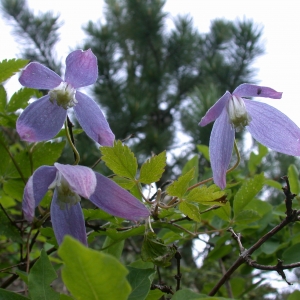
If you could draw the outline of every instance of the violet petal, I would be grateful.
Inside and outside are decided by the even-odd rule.
[[[32,222],[34,217],[34,213],[35,209],[39,204],[48,190],[49,185],[55,180],[56,174],[57,171],[55,167],[46,166],[42,166],[37,169],[29,179],[25,187],[24,192],[22,204],[22,208],[24,213],[25,219],[30,222]]]
[[[263,97],[277,99],[281,99],[282,95],[282,93],[274,90],[268,87],[258,86],[259,85],[245,84],[247,83],[239,85],[235,90],[234,90],[232,94],[237,96],[240,97]]]
[[[86,51],[78,50],[74,51],[69,54],[66,59],[66,66],[65,81],[71,84],[75,88],[84,87],[92,84],[96,82],[98,74],[97,58],[90,49]]]
[[[226,105],[232,96],[227,90],[226,93],[209,109],[205,115],[201,120],[199,124],[199,126],[205,126],[210,123],[216,120],[220,115],[225,108]]]
[[[16,128],[19,134],[21,139],[28,142],[33,142],[44,141],[53,138],[61,129],[66,118],[67,112],[65,109],[59,106],[55,103],[51,103],[49,99],[49,94],[43,97],[32,103],[22,112],[17,121]]]
[[[103,114],[99,106],[90,98],[86,95],[78,91],[77,90],[75,97],[78,102],[74,108],[75,114],[81,126],[88,136],[101,145],[106,146],[112,146],[114,141],[115,137],[110,128],[108,123]]]
[[[226,110],[224,110],[219,117],[215,122],[212,129],[209,146],[211,166],[213,173],[213,178],[215,183],[223,190],[226,186],[226,172],[228,168],[232,154],[235,132],[231,125],[229,121],[228,115]]]
[[[147,218],[149,216],[149,212],[147,208],[137,199],[127,191],[120,187],[116,183],[109,179],[98,173],[95,173],[97,180],[97,186],[94,194],[90,197],[90,201],[94,203],[98,207],[110,214],[119,217],[129,220],[138,220]]]
[[[300,156],[300,128],[284,114],[275,108],[267,104],[255,101],[244,99],[247,111],[251,117],[251,121],[247,128],[254,138],[260,143],[275,151],[294,156]]]
[[[63,81],[59,75],[58,75],[53,71],[41,64],[36,62],[33,62],[28,64],[22,72],[21,77],[20,75],[19,81],[22,85],[30,88],[41,89],[52,89],[60,85],[61,82]]]
[[[92,169],[88,168],[88,167],[76,165],[77,166],[58,164],[60,163],[54,163],[55,166],[68,182],[73,191],[80,195],[81,196],[87,199],[89,199],[90,195],[94,193],[96,186],[97,183],[95,174]]]
[[[65,235],[70,235],[82,243],[87,246],[87,240],[85,227],[85,223],[80,203],[73,205],[69,206],[65,209],[61,209],[57,203],[57,193],[56,189],[55,189],[51,205],[51,219],[54,232],[58,244],[61,244]]]

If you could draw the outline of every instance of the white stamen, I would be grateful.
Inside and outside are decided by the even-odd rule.
[[[52,90],[49,91],[50,100],[52,103],[56,102],[58,106],[60,106],[67,110],[67,109],[77,105],[75,104],[79,102],[75,99],[75,94],[76,90],[69,84],[66,82],[61,82],[59,86],[58,86]]]

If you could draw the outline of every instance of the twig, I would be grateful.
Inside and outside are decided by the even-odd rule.
[[[181,252],[176,251],[175,256],[174,256],[177,262],[177,273],[174,277],[176,280],[177,281],[176,290],[177,292],[180,288],[180,284],[182,275],[180,272],[180,261],[182,257],[180,253]]]

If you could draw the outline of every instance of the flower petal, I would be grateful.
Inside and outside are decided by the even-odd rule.
[[[245,84],[247,83],[239,85],[235,90],[231,93],[239,97],[263,97],[277,99],[281,99],[282,95],[282,93],[274,90],[268,87],[258,86],[259,85]]]
[[[55,189],[51,205],[51,219],[54,232],[58,244],[61,244],[65,235],[70,235],[82,243],[87,246],[87,240],[86,236],[85,223],[80,203],[70,206],[65,209],[61,209],[57,203],[57,192]]]
[[[286,154],[296,156],[300,156],[300,128],[284,114],[275,108],[267,104],[255,101],[244,99],[247,111],[251,117],[252,120],[247,128],[254,138],[260,143],[275,151]]]
[[[114,141],[115,137],[110,128],[108,123],[103,114],[99,106],[90,98],[81,92],[77,91],[75,97],[78,102],[74,108],[75,114],[81,126],[88,136],[101,145],[106,146],[112,146]]]
[[[60,163],[54,163],[55,166],[68,182],[73,191],[85,198],[89,199],[90,195],[94,193],[96,186],[97,183],[95,174],[93,170],[87,167],[83,166],[75,165],[77,166],[58,164]]]
[[[55,103],[51,103],[48,95],[43,97],[32,103],[22,112],[17,121],[16,127],[19,134],[22,140],[29,142],[33,142],[44,141],[53,138],[59,131],[62,127],[65,119],[66,119],[67,111]]]
[[[30,88],[41,89],[52,89],[58,86],[62,81],[61,77],[58,75],[53,71],[41,64],[36,62],[31,62],[33,63],[29,63],[23,71],[19,79],[19,81],[22,85]]]
[[[57,171],[55,167],[46,166],[42,166],[37,169],[29,179],[25,187],[24,192],[23,198],[22,207],[24,214],[25,219],[30,222],[32,222],[34,215],[35,207],[37,207],[41,201],[48,190],[49,185],[55,180],[56,174]]]
[[[201,120],[199,124],[199,126],[205,126],[210,123],[216,120],[220,115],[228,102],[232,96],[227,90],[226,93],[209,109],[205,115]]]
[[[66,66],[65,81],[71,84],[75,88],[87,86],[92,84],[96,82],[98,74],[97,58],[90,49],[86,51],[78,50],[74,51],[67,56],[66,61]]]
[[[229,121],[228,115],[226,110],[223,111],[220,116],[215,122],[211,133],[209,146],[211,166],[213,173],[213,178],[215,183],[223,190],[226,186],[226,172],[228,168],[232,154],[235,132],[231,125]]]
[[[96,172],[97,186],[94,194],[90,197],[90,201],[94,203],[98,207],[102,209],[112,215],[117,216],[129,220],[138,220],[147,218],[149,216],[149,212],[147,208],[137,199],[128,192],[119,186],[111,180]]]

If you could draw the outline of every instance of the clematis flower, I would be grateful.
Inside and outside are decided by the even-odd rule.
[[[114,135],[111,130],[108,123],[98,105],[90,98],[78,90],[78,88],[88,86],[96,82],[98,74],[97,59],[90,49],[86,51],[77,50],[70,53],[66,59],[66,65],[65,80],[48,68],[39,63],[35,62],[29,63],[23,71],[19,79],[20,83],[24,86],[37,89],[43,89],[50,90],[47,95],[30,104],[22,113],[17,121],[16,127],[21,139],[30,142],[35,142],[47,140],[53,138],[59,131],[62,127],[67,115],[67,110],[72,107],[79,123],[88,136],[101,145],[112,146],[114,139]]]
[[[87,167],[66,165],[55,163],[54,166],[42,166],[37,169],[29,179],[25,187],[24,192],[22,205],[25,218],[30,222],[33,222],[35,209],[39,204],[46,193],[49,189],[54,188],[53,197],[50,210],[53,229],[57,240],[60,245],[64,236],[69,234],[87,246],[85,224],[80,203],[80,196],[88,199],[95,205],[110,214],[119,217],[129,220],[137,221],[149,217],[149,210],[137,199],[128,192],[109,179]]]
[[[243,98],[244,97],[266,97],[276,99],[280,99],[283,94],[270,88],[248,84],[242,84],[234,90],[232,94],[227,91],[207,112],[198,125],[204,126],[211,122],[215,121],[210,138],[209,146],[211,165],[213,173],[213,177],[216,184],[223,189],[226,187],[226,172],[229,165],[234,143],[235,130],[239,130],[246,126],[248,130],[257,141],[275,151],[290,155],[296,156],[300,156],[300,130],[296,124],[280,111],[267,104]]]

